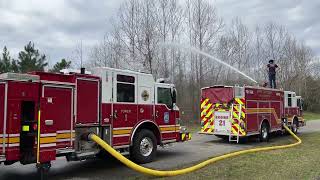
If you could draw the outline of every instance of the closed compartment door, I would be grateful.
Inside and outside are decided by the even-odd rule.
[[[77,105],[76,114],[76,123],[79,125],[94,125],[99,123],[99,108],[100,110],[99,103],[99,79],[79,78],[77,80],[77,92],[76,101]]]
[[[72,146],[73,136],[73,87],[55,86],[44,86],[41,100],[41,104],[40,111],[41,109],[40,134],[40,162],[44,162],[54,160],[56,155],[56,150],[66,148]]]

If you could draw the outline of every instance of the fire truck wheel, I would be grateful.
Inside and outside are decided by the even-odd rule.
[[[296,119],[293,121],[292,127],[291,128],[293,133],[296,134],[298,133],[298,129],[299,123]]]
[[[156,138],[154,134],[149,130],[145,129],[140,130],[142,131],[137,132],[137,133],[133,140],[133,144],[131,148],[130,149],[130,155],[133,160],[134,161],[141,164],[147,163],[152,161],[154,158],[156,154],[157,146]]]
[[[268,123],[264,122],[263,122],[261,126],[260,133],[260,141],[263,142],[267,142],[269,139],[269,127]]]

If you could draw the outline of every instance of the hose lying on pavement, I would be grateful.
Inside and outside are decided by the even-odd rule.
[[[141,173],[154,176],[175,176],[185,174],[197,170],[217,161],[236,156],[249,153],[279,149],[289,148],[298,145],[302,143],[301,139],[297,136],[286,126],[283,127],[298,141],[292,144],[284,145],[273,146],[267,147],[263,147],[250,149],[233,152],[223,155],[209,159],[193,166],[187,168],[176,170],[172,170],[166,171],[156,170],[144,167],[137,164],[128,159],[115,150],[109,145],[100,138],[94,134],[90,134],[89,137],[90,140],[94,141],[102,147],[113,156],[130,168]]]

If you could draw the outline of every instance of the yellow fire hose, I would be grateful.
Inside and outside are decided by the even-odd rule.
[[[202,162],[198,164],[187,168],[176,170],[163,171],[159,170],[155,170],[141,166],[131,161],[125,157],[115,150],[109,145],[100,138],[94,134],[89,134],[89,139],[93,140],[107,151],[113,156],[130,168],[141,173],[154,176],[175,176],[184,174],[189,173],[204,167],[212,163],[228,158],[244,154],[249,153],[279,149],[289,148],[298,145],[302,143],[301,139],[297,136],[286,126],[283,127],[297,140],[297,142],[292,144],[275,146],[265,147],[256,148],[245,150],[238,151],[212,158]]]

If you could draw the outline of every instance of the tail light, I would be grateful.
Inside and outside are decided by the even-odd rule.
[[[36,131],[38,126],[36,125],[38,124],[34,124],[33,126],[33,130]]]

